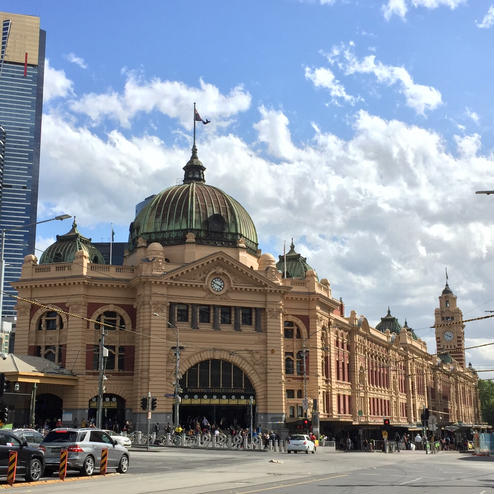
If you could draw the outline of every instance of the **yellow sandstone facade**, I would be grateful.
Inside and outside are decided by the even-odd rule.
[[[141,398],[149,393],[158,400],[152,423],[172,424],[177,361],[176,346],[180,348],[179,368],[180,422],[204,416],[212,423],[248,426],[250,410],[254,411],[253,425],[276,430],[294,429],[306,416],[314,429],[327,434],[335,431],[379,427],[387,417],[392,426],[410,427],[419,423],[425,407],[440,427],[455,423],[478,424],[480,419],[476,372],[465,366],[461,312],[449,287],[443,291],[435,317],[437,338],[440,355],[432,355],[406,324],[402,329],[389,312],[377,329],[370,326],[366,318],[353,311],[346,314],[342,301],[335,298],[328,280],[319,278],[294,248],[277,262],[272,255],[257,251],[257,235],[245,210],[225,193],[204,184],[204,169],[195,149],[185,169],[184,184],[166,189],[146,204],[133,221],[124,265],[103,264],[102,257],[75,225],[38,259],[34,255],[26,256],[20,280],[14,285],[19,294],[15,353],[41,356],[50,359],[77,376],[76,384],[60,386],[39,384],[37,421],[49,420],[53,414],[63,412],[66,419],[78,423],[95,415],[98,386],[99,339],[104,330],[107,351],[104,387],[104,415],[107,426],[129,420],[143,431],[147,413],[141,409]]]

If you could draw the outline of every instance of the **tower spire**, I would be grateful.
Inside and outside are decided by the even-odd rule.
[[[196,108],[196,104],[194,101],[193,106],[193,145],[191,151],[191,157],[183,169],[185,171],[183,183],[201,182],[203,183],[205,182],[204,173],[205,168],[202,164],[198,157],[196,143],[196,122],[199,121],[205,125],[211,122],[208,120],[203,120],[199,114]]]

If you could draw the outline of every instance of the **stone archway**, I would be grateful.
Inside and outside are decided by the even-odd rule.
[[[126,400],[122,397],[116,394],[108,393],[103,394],[103,407],[102,428],[113,430],[121,430],[125,422],[125,408]],[[90,422],[96,422],[96,416],[98,405],[98,396],[94,396],[89,400],[88,407],[88,418]]]
[[[200,361],[188,368],[181,378],[182,398],[180,409],[180,421],[185,428],[200,429],[212,427],[237,429],[250,427],[251,421],[254,422],[256,403],[256,394],[254,386],[246,373],[238,366],[227,360],[215,358]]]

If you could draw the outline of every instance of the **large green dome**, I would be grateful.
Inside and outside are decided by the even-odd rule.
[[[104,258],[100,251],[91,243],[91,239],[83,236],[79,233],[75,219],[70,231],[63,235],[57,235],[56,242],[49,246],[43,253],[40,258],[39,263],[44,264],[56,263],[60,262],[67,263],[73,263],[77,251],[84,251],[92,263],[105,264]]]
[[[189,232],[195,235],[195,241],[200,244],[236,247],[240,238],[244,241],[247,248],[251,253],[256,253],[258,245],[257,233],[253,221],[240,203],[219,189],[205,184],[204,175],[205,168],[197,157],[197,150],[194,145],[191,158],[184,168],[185,172],[183,184],[170,187],[157,194],[140,210],[130,228],[128,245],[130,253],[136,249],[138,238],[142,238],[148,242],[158,242],[164,245],[175,245],[185,243],[186,236]]]

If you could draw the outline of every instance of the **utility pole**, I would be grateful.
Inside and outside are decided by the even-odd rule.
[[[147,446],[147,450],[149,450],[149,441],[150,433],[151,413],[151,404],[152,396],[150,391],[148,391],[147,398],[147,440],[146,438]]]
[[[181,349],[179,339],[179,330],[177,326],[172,324],[168,321],[168,325],[175,328],[176,334],[176,345],[174,349],[175,351],[176,362],[175,373],[174,398],[174,428],[176,428],[180,425],[179,418],[179,411],[181,399],[180,394],[181,389],[179,381],[180,371],[180,351]]]
[[[104,343],[105,333],[104,326],[102,325],[101,333],[99,343],[99,359],[98,368],[99,372],[98,387],[98,404],[96,422],[96,427],[101,429],[102,427],[103,404],[104,392],[104,378],[105,380],[104,371],[104,364],[105,350]]]
[[[303,392],[304,396],[303,401],[304,419],[308,419],[308,399],[307,380],[306,357],[306,340],[304,337],[303,342],[303,351],[302,349],[303,355],[302,353],[303,361]]]

